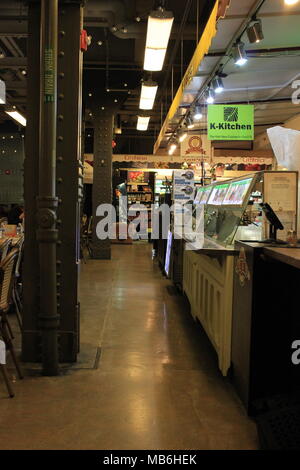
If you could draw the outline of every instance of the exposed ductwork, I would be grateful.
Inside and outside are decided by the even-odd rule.
[[[106,19],[106,27],[109,27],[112,32],[115,33],[112,29],[115,25],[118,29],[127,24],[128,20],[126,16],[126,11],[125,6],[123,1],[117,0],[91,0],[85,5],[84,11],[85,23],[92,25],[88,19],[92,18],[92,23],[99,27],[101,22],[104,23]],[[98,22],[97,17],[101,20]]]

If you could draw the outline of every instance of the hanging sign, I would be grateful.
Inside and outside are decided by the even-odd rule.
[[[208,140],[230,140],[234,141],[245,140],[254,140],[254,105],[208,105]]]
[[[216,164],[220,163],[225,164],[238,164],[259,165],[271,165],[273,164],[273,160],[272,158],[252,157],[245,157],[241,156],[239,157],[235,156],[233,157],[227,156],[223,157],[213,156],[212,161],[212,163]]]
[[[188,157],[198,157],[199,161],[210,161],[211,155],[211,142],[208,140],[206,135],[194,134],[189,134],[186,138],[181,144],[181,157],[185,158]]]

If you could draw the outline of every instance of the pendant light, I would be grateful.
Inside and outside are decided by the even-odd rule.
[[[162,70],[173,22],[174,18],[172,11],[167,11],[162,7],[160,7],[156,10],[151,12],[148,18],[146,42],[144,61],[144,70],[153,71],[158,71]]]
[[[152,110],[154,103],[158,87],[157,83],[153,81],[149,80],[142,83],[140,100],[139,107],[141,109],[148,110]]]
[[[150,121],[150,116],[138,116],[137,126],[137,130],[144,131],[146,131],[148,129],[149,119]]]

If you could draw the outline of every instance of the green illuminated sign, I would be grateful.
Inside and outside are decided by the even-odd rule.
[[[254,140],[254,105],[208,105],[208,140]]]

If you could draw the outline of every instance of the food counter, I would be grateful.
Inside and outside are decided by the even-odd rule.
[[[299,291],[300,279],[300,248],[279,248],[256,243],[236,242],[235,247],[238,252],[234,273],[234,291],[232,325],[232,381],[249,414],[255,414],[261,405],[262,399],[268,399],[278,394],[290,392],[300,387],[300,366],[292,362],[293,342],[300,339]]]
[[[275,200],[271,192],[272,185],[269,181],[269,172],[258,172],[258,173],[201,188],[197,191],[194,201],[194,209],[203,205],[204,209],[204,226],[205,244],[199,249],[183,251],[183,290],[189,300],[193,317],[199,320],[207,334],[218,355],[219,368],[224,376],[228,374],[231,364],[233,295],[237,253],[234,244],[236,240],[256,240],[260,241],[268,237],[268,223],[260,207],[260,203]],[[283,172],[272,172],[272,180],[278,175],[281,183],[287,179],[292,186],[281,193],[285,199],[281,206],[277,200],[277,215],[292,224],[296,222],[297,178],[297,172],[286,172],[282,177],[278,174]]]

